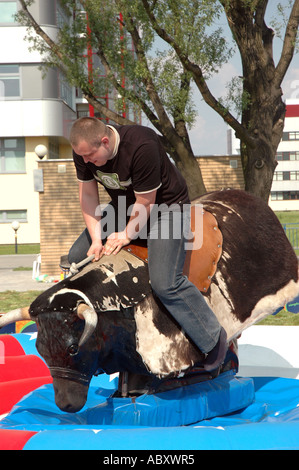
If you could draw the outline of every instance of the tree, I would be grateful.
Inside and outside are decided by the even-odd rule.
[[[230,28],[239,50],[242,62],[243,74],[243,94],[246,104],[242,109],[241,132],[233,123],[232,126],[241,141],[241,154],[245,183],[245,189],[261,197],[267,201],[270,193],[274,172],[277,162],[275,157],[277,148],[282,136],[286,109],[282,97],[281,85],[293,57],[295,48],[299,21],[299,1],[288,2],[292,6],[285,30],[280,58],[276,66],[273,57],[273,47],[274,31],[265,24],[265,15],[268,1],[222,0],[221,3],[224,7]]]
[[[188,127],[192,126],[196,113],[195,105],[192,101],[192,85],[197,87],[206,103],[210,106],[235,130],[237,137],[241,139],[241,156],[246,189],[268,201],[276,162],[275,154],[282,135],[285,115],[285,106],[282,99],[281,83],[293,57],[299,21],[299,0],[293,0],[285,29],[281,57],[276,67],[273,58],[273,31],[264,23],[268,0],[129,0],[81,0],[61,0],[62,5],[75,19],[69,24],[65,24],[54,41],[30,14],[30,6],[34,0],[20,0],[23,8],[17,19],[35,32],[29,36],[33,46],[45,55],[45,65],[59,67],[64,73],[68,81],[82,90],[84,96],[100,113],[118,123],[132,123],[123,113],[124,103],[130,103],[142,110],[160,134],[165,147],[187,180],[191,199],[205,192],[203,180],[189,140]],[[223,101],[213,96],[208,85],[208,79],[231,57],[232,51],[228,46],[221,29],[214,26],[222,11],[225,15],[241,57],[243,69],[241,99],[241,119],[236,118]],[[95,51],[100,62],[106,73],[106,79],[98,79],[99,69],[86,66],[86,47]],[[116,89],[120,98],[114,110],[108,109],[100,97],[111,88]],[[163,45],[153,53],[157,36]],[[131,52],[128,46],[129,41],[133,43],[135,52]]]

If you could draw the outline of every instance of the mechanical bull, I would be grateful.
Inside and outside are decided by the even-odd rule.
[[[0,327],[17,320],[32,319],[37,323],[38,332],[36,347],[49,366],[53,379],[56,403],[60,409],[69,412],[77,412],[85,405],[91,376],[103,372],[109,374],[120,372],[121,392],[159,391],[159,383],[168,383],[201,368],[203,357],[195,348],[152,292],[148,276],[147,264],[143,254],[133,253],[134,245],[113,256],[105,256],[98,262],[89,264],[77,274],[62,281],[40,295],[31,305],[29,309],[19,309],[3,315],[0,321]],[[273,313],[299,294],[298,263],[296,256],[277,218],[266,204],[250,194],[235,190],[224,190],[205,195],[193,202],[203,206],[204,237],[202,249],[187,254],[185,272],[201,291],[227,333],[229,340],[238,337],[245,328]]]

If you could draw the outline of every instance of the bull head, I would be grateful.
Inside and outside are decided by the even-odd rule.
[[[83,346],[83,345],[88,339],[92,334],[96,328],[98,319],[97,315],[94,309],[83,303],[80,303],[77,308],[77,314],[80,319],[85,321],[85,325],[84,330],[79,342],[79,347]],[[28,307],[24,308],[19,308],[11,311],[5,314],[0,314],[0,328],[18,321],[24,321],[29,320],[36,321],[29,315],[29,308]]]
[[[59,334],[51,336],[52,342],[42,340],[46,335],[48,341],[49,336],[43,323],[43,316],[50,316],[53,312],[42,314],[36,317],[32,317],[29,313],[29,308],[20,308],[7,313],[0,316],[0,328],[17,321],[30,320],[36,321],[38,328],[38,335],[36,343],[37,349],[48,365],[53,379],[53,384],[55,392],[55,400],[57,405],[61,410],[69,412],[77,412],[83,407],[86,401],[88,391],[89,383],[93,374],[97,368],[97,361],[95,355],[85,350],[84,346],[93,334],[97,326],[98,318],[94,309],[84,303],[80,303],[77,308],[76,315],[72,312],[72,321],[74,322],[79,319],[85,322],[82,335],[82,327],[77,329],[78,336],[76,337],[70,332],[62,313],[61,319],[57,326]],[[69,346],[66,347],[65,337],[69,342]],[[41,328],[42,334],[38,336]],[[48,350],[52,348],[51,352]]]

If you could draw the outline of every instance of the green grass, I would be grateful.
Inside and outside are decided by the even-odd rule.
[[[22,292],[12,291],[8,291],[0,292],[0,312],[7,312],[16,308],[29,306],[32,302],[42,291],[37,291],[34,290],[30,291]]]
[[[299,314],[295,314],[284,311],[286,310],[282,310],[276,315],[271,315],[267,317],[263,320],[258,323],[258,325],[264,325],[283,326],[299,326]]]
[[[18,254],[39,254],[40,252],[40,245],[38,244],[21,244],[19,245],[18,246]],[[0,255],[6,255],[15,254],[15,245],[0,245]]]
[[[14,271],[32,271],[32,267],[27,267],[19,266],[21,267],[17,267],[12,270]]]
[[[275,213],[281,223],[281,224],[296,223],[298,224],[299,222],[299,211],[277,211]],[[299,249],[294,249],[295,253],[299,256]]]
[[[277,211],[275,213],[277,217],[282,224],[291,223],[299,223],[299,211]]]
[[[32,302],[42,291],[34,291],[23,292],[11,291],[0,292],[0,312],[7,312],[14,309],[21,307],[25,307],[31,304]],[[283,310],[275,316],[271,315],[265,318],[265,319],[258,323],[258,325],[266,325],[289,326],[299,326],[299,314],[292,314]]]

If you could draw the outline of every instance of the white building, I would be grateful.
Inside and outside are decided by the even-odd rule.
[[[93,109],[76,89],[69,86],[61,73],[55,69],[49,69],[44,79],[40,67],[43,58],[37,51],[29,51],[29,43],[25,41],[26,29],[14,21],[14,15],[20,7],[18,0],[0,0],[0,90],[0,244],[14,244],[14,233],[11,227],[12,221],[17,220],[21,223],[18,235],[19,244],[38,243],[40,238],[38,185],[43,181],[38,180],[36,146],[42,144],[48,148],[46,159],[59,159],[72,158],[71,148],[68,141],[70,127],[76,118],[90,114],[102,119],[106,119]],[[33,16],[50,37],[55,38],[59,27],[71,19],[65,13],[59,0],[36,0],[29,9]],[[134,121],[141,123],[140,113],[127,103],[124,103],[124,115]],[[113,90],[103,98],[108,106],[113,109],[116,92]],[[90,51],[90,60],[96,68],[99,64],[97,55]]]
[[[19,243],[39,243],[39,208],[38,193],[34,189],[34,171],[37,167],[37,157],[34,150],[38,144],[43,144],[48,148],[47,158],[71,158],[71,150],[67,139],[71,123],[76,119],[75,90],[68,86],[59,72],[53,69],[48,72],[46,78],[42,79],[42,73],[39,69],[42,59],[38,52],[28,52],[28,42],[24,41],[27,29],[15,23],[13,15],[17,12],[18,1],[0,1],[0,42],[2,46],[0,50],[0,244],[10,244],[14,242],[14,233],[11,227],[11,222],[17,219],[20,223],[18,238]],[[45,26],[50,34],[54,35],[63,14],[58,1],[38,0],[31,8],[33,15],[41,25]]]
[[[274,211],[299,210],[299,100],[286,100],[286,106],[287,108],[283,136],[277,150],[277,160],[278,164],[275,170],[269,203],[270,206]],[[240,154],[240,141],[234,137],[234,132],[228,129],[228,148],[231,154]]]
[[[282,138],[277,151],[277,158],[278,164],[275,171],[271,190],[270,205],[273,210],[281,211],[288,210],[299,210],[299,100],[286,100],[287,109],[284,129]]]

